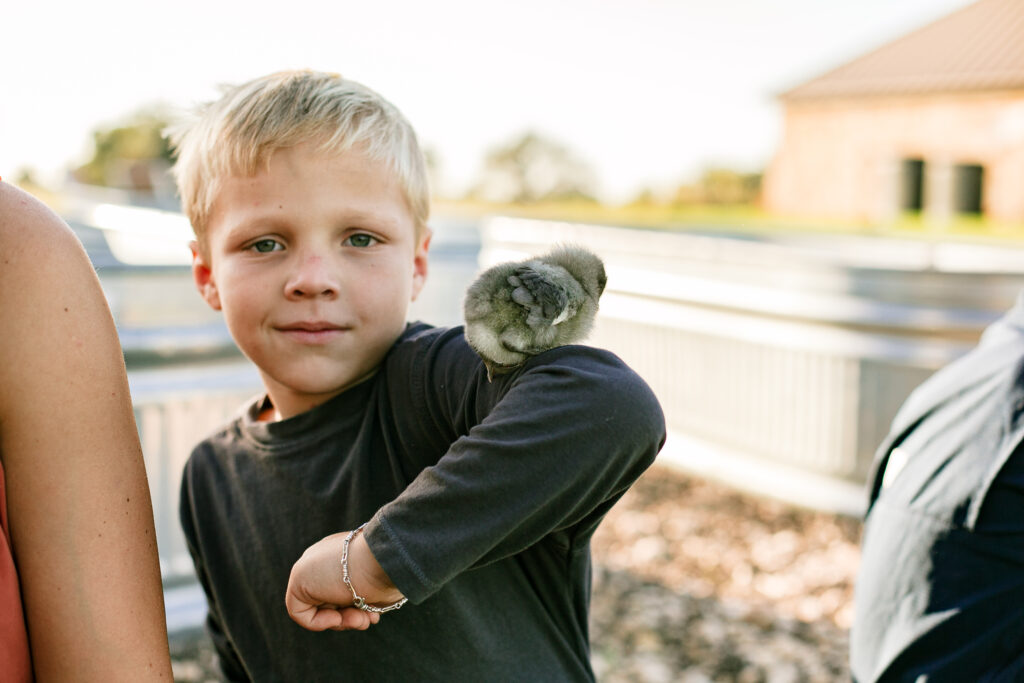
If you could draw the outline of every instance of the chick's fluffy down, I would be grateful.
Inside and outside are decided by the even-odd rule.
[[[599,257],[581,247],[561,247],[544,256],[524,261],[499,264],[482,273],[467,291],[464,308],[467,340],[485,362],[489,377],[515,368],[531,356],[555,347],[579,342],[589,333],[597,313],[599,299],[606,283],[604,267]]]

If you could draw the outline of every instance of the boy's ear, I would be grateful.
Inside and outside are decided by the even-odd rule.
[[[415,301],[422,290],[426,280],[428,272],[428,252],[432,236],[432,232],[429,227],[425,227],[422,235],[418,240],[413,263],[414,268],[413,277],[411,301]]]
[[[219,296],[212,272],[206,258],[204,257],[197,241],[191,241],[190,246],[192,254],[192,272],[194,281],[200,294],[212,309],[220,311],[221,307]]]

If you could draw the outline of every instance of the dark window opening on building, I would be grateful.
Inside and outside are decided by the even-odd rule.
[[[954,209],[957,213],[970,214],[982,214],[982,197],[984,173],[984,166],[973,164],[959,164],[954,167]]]
[[[923,193],[924,161],[920,159],[903,159],[901,163],[900,178],[900,210],[905,211],[921,211],[923,207]]]

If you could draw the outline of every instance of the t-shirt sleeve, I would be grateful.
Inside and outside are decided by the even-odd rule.
[[[225,681],[238,682],[246,682],[250,680],[234,647],[223,629],[219,605],[212,593],[205,563],[196,541],[194,509],[191,493],[191,484],[190,479],[192,464],[191,459],[186,466],[182,479],[179,512],[180,522],[189,551],[192,557],[197,576],[203,588],[207,603],[206,629],[217,653],[220,667]]]
[[[461,572],[520,552],[555,532],[565,532],[570,539],[587,539],[609,508],[653,461],[665,440],[664,415],[655,397],[645,382],[612,353],[584,346],[561,347],[532,358],[517,374],[488,383],[482,372],[465,370],[480,363],[458,350],[442,362],[428,363],[422,386],[413,377],[412,391],[421,391],[432,412],[433,421],[451,421],[454,433],[461,433],[441,459],[422,470],[401,495],[376,513],[365,533],[372,552],[394,583],[414,603],[424,600]]]

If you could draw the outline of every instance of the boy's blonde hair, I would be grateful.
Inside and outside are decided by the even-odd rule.
[[[167,129],[167,134],[178,156],[173,169],[184,211],[190,220],[200,244],[205,246],[205,233],[220,181],[229,176],[254,175],[267,164],[273,151],[313,141],[327,154],[339,154],[357,145],[372,158],[389,163],[397,175],[420,235],[429,217],[429,186],[424,157],[411,125],[395,106],[367,87],[334,74],[305,70],[276,73],[226,89],[220,99],[198,107],[193,117]]]

